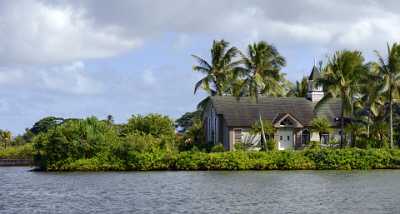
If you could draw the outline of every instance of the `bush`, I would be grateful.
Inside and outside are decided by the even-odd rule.
[[[221,144],[217,144],[215,145],[211,148],[211,152],[224,152],[225,150],[223,145]]]
[[[317,150],[293,151],[274,151],[264,152],[250,151],[246,152],[242,151],[209,153],[201,152],[180,152],[182,153],[160,151],[151,153],[147,152],[143,153],[134,151],[128,151],[126,159],[122,160],[114,157],[110,159],[104,158],[106,156],[99,156],[87,159],[81,159],[68,162],[58,166],[54,165],[48,169],[53,170],[65,170],[69,171],[76,170],[90,171],[107,170],[213,170],[302,170],[325,169],[343,169],[347,170],[356,169],[391,169],[400,168],[400,150],[372,149],[319,149]]]
[[[235,150],[238,151],[246,151],[247,149],[246,145],[243,143],[235,143],[234,146]]]
[[[169,117],[156,114],[150,114],[145,116],[138,115],[134,115],[129,119],[127,124],[124,126],[123,133],[126,135],[139,132],[140,133],[153,135],[155,137],[167,136],[171,137],[175,136],[175,128],[174,123]]]
[[[310,141],[309,146],[310,149],[319,149],[321,144],[319,141]]]
[[[0,149],[0,159],[32,159],[33,155],[33,149],[32,144],[25,144],[23,145],[8,147],[5,149]]]
[[[57,167],[69,162],[80,159],[89,159],[106,150],[112,145],[119,142],[118,134],[114,127],[109,125],[107,122],[98,120],[93,117],[83,120],[74,120],[68,121],[44,133],[41,133],[34,138],[34,143],[35,155],[34,159],[36,165],[43,169],[47,169],[49,167]]]
[[[274,139],[270,139],[268,140],[267,140],[266,144],[268,152],[269,151],[273,151],[277,150],[277,144],[278,144],[276,140]]]

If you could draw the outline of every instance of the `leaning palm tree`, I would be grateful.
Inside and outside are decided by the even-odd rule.
[[[233,60],[238,52],[237,48],[233,47],[229,47],[229,43],[223,40],[217,41],[214,40],[211,50],[211,62],[207,62],[207,60],[196,55],[191,55],[198,61],[198,65],[193,66],[193,71],[203,73],[205,76],[199,81],[195,85],[194,94],[201,86],[210,96],[217,95],[224,95],[227,90],[227,84],[229,80],[233,74],[233,69],[240,63]]]
[[[340,118],[341,136],[340,145],[343,149],[344,145],[344,117],[348,116],[352,117],[353,111],[353,100],[359,86],[359,78],[365,70],[364,59],[360,51],[351,51],[345,50],[336,52],[329,60],[323,71],[322,77],[318,80],[318,84],[322,84],[324,86],[325,94],[323,98],[317,103],[316,108],[317,109],[324,103],[331,99],[338,96],[341,100],[341,109]]]
[[[387,95],[389,103],[389,132],[390,146],[392,149],[394,145],[393,142],[393,101],[395,96],[399,94],[400,86],[400,44],[395,43],[391,46],[387,44],[387,58],[382,57],[379,52],[375,51],[378,57],[379,64],[379,68],[380,72],[384,79],[387,90]]]
[[[242,58],[243,67],[237,69],[238,73],[242,75],[244,78],[242,89],[245,95],[253,97],[257,99],[260,94],[272,96],[277,96],[282,95],[284,91],[283,89],[284,75],[280,71],[282,67],[286,65],[286,62],[283,56],[281,56],[275,47],[263,41],[255,43],[248,46],[247,54],[240,53]]]

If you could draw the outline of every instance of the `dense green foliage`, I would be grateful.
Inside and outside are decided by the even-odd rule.
[[[32,159],[33,155],[33,149],[32,144],[25,144],[23,145],[7,147],[6,149],[0,149],[0,159]]]
[[[150,114],[146,116],[134,115],[129,119],[128,123],[121,126],[114,125],[106,120],[99,120],[93,117],[82,120],[69,120],[38,135],[34,138],[35,160],[36,165],[42,169],[57,169],[76,160],[89,159],[97,158],[112,163],[122,157],[127,157],[130,152],[151,153],[156,153],[161,150],[171,152],[176,150],[174,127],[172,120],[167,117],[155,114]]]
[[[387,150],[371,149],[367,150],[359,149],[318,149],[316,150],[292,151],[248,152],[241,151],[233,152],[219,152],[215,153],[193,152],[183,152],[179,153],[163,152],[149,153],[129,152],[128,155],[120,159],[116,159],[112,162],[98,157],[87,159],[82,159],[67,163],[57,168],[50,168],[53,170],[62,170],[71,171],[80,170],[84,171],[91,170],[290,170],[333,169],[394,169],[400,168],[400,151],[396,150]]]
[[[187,112],[175,121],[176,126],[179,131],[183,133],[185,132],[193,126],[196,122],[197,121],[201,119],[201,111],[197,110],[198,111],[191,112]]]
[[[129,119],[127,124],[124,127],[123,133],[126,134],[137,132],[145,134],[149,134],[158,137],[166,136],[170,137],[174,136],[175,131],[174,124],[172,120],[166,116],[164,116],[157,114],[150,114],[145,116],[139,115],[134,115]]]

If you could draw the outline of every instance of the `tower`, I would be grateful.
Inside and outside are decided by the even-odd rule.
[[[316,102],[320,101],[323,97],[324,95],[323,88],[321,85],[317,85],[317,79],[320,78],[320,72],[319,70],[314,63],[311,73],[308,79],[308,86],[307,99],[311,100],[312,102]]]

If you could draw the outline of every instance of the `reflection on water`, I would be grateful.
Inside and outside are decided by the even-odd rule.
[[[209,172],[202,171],[196,172],[131,172],[59,173],[30,172],[28,168],[17,168],[0,168],[0,213],[341,213],[400,213],[400,171],[390,170],[362,171],[254,171],[232,172],[225,171]]]

